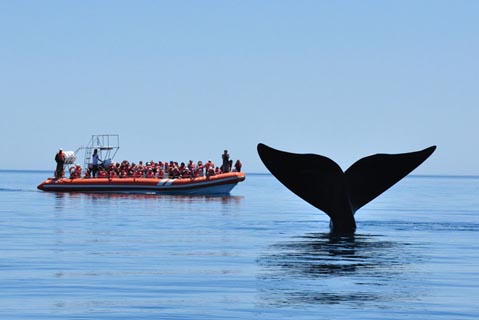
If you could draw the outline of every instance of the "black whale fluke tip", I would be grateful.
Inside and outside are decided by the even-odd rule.
[[[435,145],[419,151],[399,154],[376,154],[360,159],[344,172],[332,159],[316,154],[298,154],[277,150],[259,142],[257,149],[260,158],[269,171],[284,185],[294,193],[312,205],[326,213],[331,218],[331,231],[335,233],[354,233],[356,226],[354,215],[357,210],[381,194],[407,175],[426,160],[435,150]]]

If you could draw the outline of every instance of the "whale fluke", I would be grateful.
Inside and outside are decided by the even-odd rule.
[[[261,143],[257,147],[259,156],[269,171],[284,185],[294,193],[312,205],[326,213],[331,219],[332,232],[339,233],[354,233],[356,226],[354,212],[378,196],[411,172],[428,158],[435,151],[436,145],[420,151],[398,154],[376,154],[360,159],[344,172],[334,161],[324,156],[313,154],[298,154],[277,150]]]

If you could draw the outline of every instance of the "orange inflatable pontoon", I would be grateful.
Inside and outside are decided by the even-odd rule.
[[[78,178],[74,179],[66,178],[49,178],[41,183],[37,188],[44,191],[65,192],[104,192],[127,193],[147,193],[170,194],[199,194],[203,195],[216,194],[227,194],[240,182],[245,180],[245,174],[241,172],[229,172],[206,177],[170,179],[150,178],[135,178],[131,177],[123,178]]]

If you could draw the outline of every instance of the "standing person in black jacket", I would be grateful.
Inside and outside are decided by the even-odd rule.
[[[229,159],[230,157],[227,150],[224,150],[224,153],[222,155],[222,160],[223,160],[221,169],[222,173],[225,173],[230,172],[230,168]]]
[[[65,156],[63,153],[63,151],[61,147],[55,157],[55,160],[57,164],[55,174],[55,178],[59,178],[63,177],[63,169],[65,161]]]

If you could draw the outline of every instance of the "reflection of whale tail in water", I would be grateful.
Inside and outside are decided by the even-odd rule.
[[[277,150],[260,143],[257,148],[260,158],[271,173],[283,184],[297,195],[312,205],[326,213],[331,219],[333,232],[348,233],[354,232],[356,227],[354,213],[360,208],[385,191],[412,171],[429,157],[437,147],[433,146],[420,151],[400,154],[376,154],[360,159],[344,172],[335,162],[324,156],[313,154],[296,154]]]

